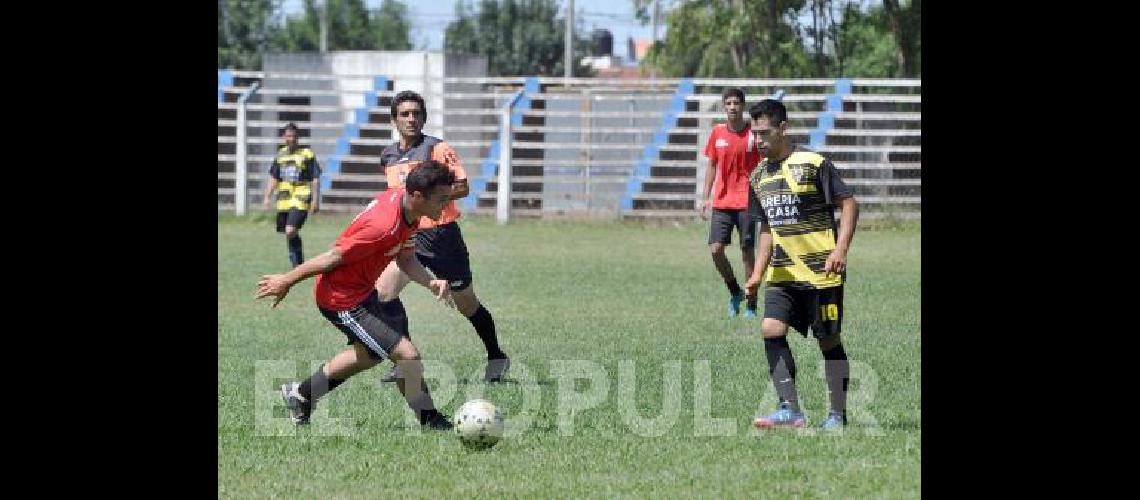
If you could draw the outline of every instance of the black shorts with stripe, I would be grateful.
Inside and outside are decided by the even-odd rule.
[[[361,343],[369,352],[371,358],[382,360],[388,358],[402,336],[408,336],[407,315],[387,313],[379,300],[377,291],[373,290],[371,294],[361,303],[354,307],[344,311],[333,311],[318,307],[321,313],[348,337],[348,344]]]
[[[765,289],[763,317],[781,320],[789,325],[806,337],[809,327],[816,338],[821,340],[841,332],[841,326],[843,315],[843,285],[821,289],[798,289],[768,285]]]
[[[454,222],[418,231],[414,234],[416,256],[418,261],[438,278],[448,280],[451,291],[460,291],[471,285],[472,279],[468,251],[458,224]]]

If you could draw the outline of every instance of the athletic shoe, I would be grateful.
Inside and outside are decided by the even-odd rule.
[[[502,382],[511,364],[509,358],[503,357],[505,358],[488,360],[485,371],[484,381],[490,383]]]
[[[767,416],[760,416],[754,417],[753,426],[759,428],[766,429],[782,427],[792,427],[799,428],[805,426],[805,418],[802,411],[792,410],[789,403],[783,401],[778,410]]]
[[[281,386],[281,395],[290,413],[290,419],[297,425],[308,424],[312,409],[305,398],[299,394],[298,389],[300,384],[297,382],[292,382]]]

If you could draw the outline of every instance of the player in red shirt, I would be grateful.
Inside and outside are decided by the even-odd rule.
[[[302,382],[282,385],[282,396],[295,424],[307,423],[317,400],[352,376],[376,365],[386,358],[391,358],[397,363],[403,376],[396,384],[423,426],[444,431],[453,427],[448,418],[437,410],[423,378],[423,368],[417,348],[407,335],[407,320],[381,305],[374,284],[387,265],[394,260],[399,268],[414,281],[428,288],[442,301],[449,295],[448,281],[433,279],[416,258],[410,237],[419,227],[421,217],[438,220],[451,196],[454,176],[447,168],[431,160],[407,176],[404,188],[395,188],[377,194],[374,200],[358,214],[337,239],[332,249],[296,267],[286,274],[261,276],[255,298],[274,296],[273,308],[283,300],[292,286],[313,276],[317,276],[314,292],[318,307],[323,315],[346,335],[352,347],[333,357]]]
[[[751,222],[748,213],[749,176],[762,157],[753,144],[749,122],[743,118],[745,95],[740,88],[729,88],[722,93],[722,100],[728,119],[727,123],[714,125],[703,153],[709,159],[701,205],[701,217],[707,220],[710,205],[712,209],[712,220],[708,242],[714,264],[730,292],[728,311],[730,317],[738,316],[743,295],[723,248],[731,243],[732,230],[735,225],[739,232],[746,282],[754,266],[755,224]],[[757,304],[754,297],[749,297],[743,317],[755,317]]]

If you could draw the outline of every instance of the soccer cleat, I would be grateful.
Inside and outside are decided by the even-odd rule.
[[[380,380],[381,383],[386,383],[395,382],[397,378],[397,365],[393,364],[392,368],[386,373],[382,377]]]
[[[490,383],[502,382],[511,364],[509,358],[504,357],[500,359],[494,359],[488,360],[485,372],[484,381]]]
[[[305,399],[299,394],[298,389],[300,384],[296,382],[292,382],[281,386],[281,394],[286,406],[289,410],[290,414],[290,418],[296,425],[303,425],[308,423],[311,413],[311,407]]]
[[[779,409],[773,413],[767,416],[758,416],[754,418],[752,426],[763,429],[767,429],[785,427],[790,427],[799,428],[805,426],[805,418],[802,411],[792,410],[789,403],[785,402],[781,402]]]
[[[748,318],[753,318],[757,317],[757,313],[756,309],[752,308],[746,308],[743,314],[743,317]]]
[[[454,425],[448,417],[437,411],[434,411],[422,424],[423,427],[433,430],[442,430],[446,431],[454,429]]]
[[[821,430],[842,430],[847,424],[846,414],[844,413],[834,411],[830,411],[826,419],[819,426]]]
[[[728,304],[728,317],[736,317],[740,312],[740,305],[742,300],[742,296],[738,295],[731,295]]]

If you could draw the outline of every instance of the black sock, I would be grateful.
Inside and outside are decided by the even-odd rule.
[[[497,338],[494,320],[488,310],[481,304],[475,313],[471,315],[468,319],[474,327],[478,335],[484,344],[488,355],[488,359],[501,359],[507,357],[500,348]]]
[[[306,399],[309,407],[319,399],[343,383],[346,380],[340,379],[328,378],[323,372],[324,364],[309,377],[300,383],[298,391],[302,397]]]
[[[390,325],[402,335],[410,340],[409,326],[407,314],[403,304],[399,297],[397,297],[390,301],[380,303],[381,309],[387,317],[386,320],[393,321]]]
[[[842,343],[827,351],[821,351],[825,360],[825,376],[829,394],[831,409],[846,416],[846,398],[850,374],[848,358]]]
[[[735,296],[739,296],[742,294],[742,290],[739,285],[735,278],[729,280],[725,280],[725,283],[730,292],[731,295]]]
[[[426,424],[429,418],[439,413],[438,409],[430,409],[421,411],[417,411],[417,414],[419,422],[422,425]]]
[[[298,234],[294,234],[292,238],[287,238],[287,243],[290,261],[295,268],[303,262],[302,241]]]
[[[793,356],[785,336],[776,338],[764,338],[764,345],[769,367],[769,372],[777,394],[781,402],[787,402],[793,410],[799,410],[798,401],[795,384],[796,367]]]
[[[754,296],[749,296],[746,301],[747,303],[746,308],[752,310],[757,310],[758,297]]]
[[[396,384],[399,391],[404,398],[409,408],[414,412],[421,424],[425,423],[429,417],[438,412],[435,408],[430,392],[422,373],[422,366],[419,361],[398,361],[397,366],[402,375],[396,379]]]

